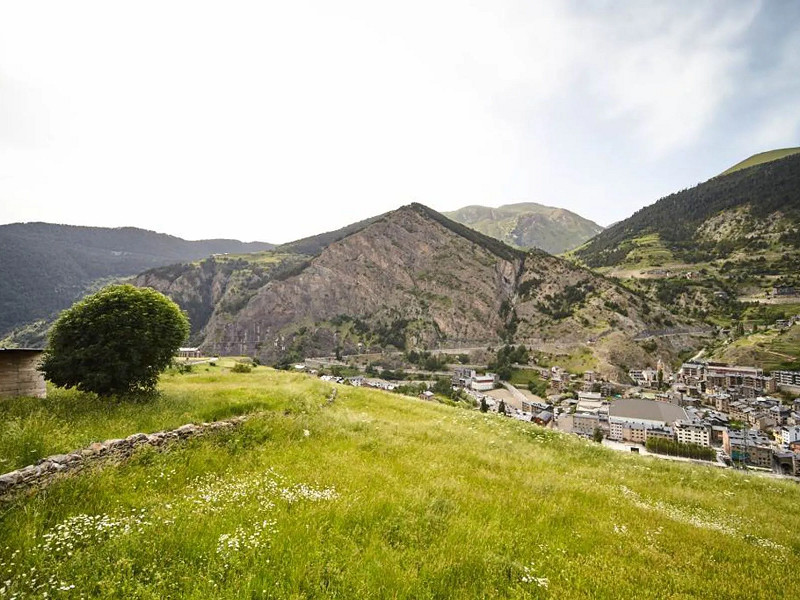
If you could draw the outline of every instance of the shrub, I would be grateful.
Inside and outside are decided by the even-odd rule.
[[[189,320],[176,304],[155,290],[127,285],[111,285],[82,300],[60,314],[53,326],[41,368],[46,378],[58,386],[92,392],[102,395],[154,390],[160,374],[170,365],[177,349],[189,334]]]
[[[237,363],[232,367],[231,372],[238,373],[251,373],[252,369],[251,365],[243,363]]]

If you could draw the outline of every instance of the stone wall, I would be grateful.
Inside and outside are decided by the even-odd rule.
[[[94,443],[85,448],[66,454],[53,455],[40,460],[36,463],[0,476],[0,498],[4,498],[16,493],[32,488],[39,488],[49,484],[57,477],[79,471],[91,465],[106,461],[118,461],[127,459],[138,448],[143,446],[164,447],[172,443],[214,431],[233,428],[243,423],[253,415],[247,415],[210,423],[188,424],[171,431],[164,431],[151,434],[137,433],[122,439],[114,439]]]

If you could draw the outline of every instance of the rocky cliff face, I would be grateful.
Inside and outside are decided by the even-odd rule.
[[[205,328],[203,345],[208,353],[257,355],[264,360],[290,359],[372,347],[432,347],[441,342],[457,344],[497,344],[504,340],[526,341],[541,347],[566,348],[591,343],[615,331],[629,339],[644,330],[683,324],[681,320],[647,304],[615,283],[542,252],[522,253],[456,223],[420,205],[412,205],[384,215],[358,231],[328,245],[297,274],[268,280],[238,311],[214,311]]]
[[[188,314],[191,326],[191,343],[199,343],[203,341],[209,320],[213,317],[220,321],[239,311],[258,290],[274,277],[285,276],[294,269],[301,268],[307,260],[306,256],[269,252],[246,255],[223,255],[209,258],[196,263],[179,264],[149,270],[137,276],[133,281],[134,285],[153,288],[170,297]]]
[[[363,230],[330,245],[299,274],[282,281],[272,281],[262,288],[233,319],[219,318],[209,323],[205,346],[220,353],[257,354],[270,357],[287,345],[285,340],[305,336],[304,345],[331,349],[340,333],[331,323],[350,323],[354,334],[339,340],[341,344],[356,340],[367,345],[390,343],[397,346],[427,344],[443,339],[497,339],[504,323],[500,313],[500,305],[514,294],[523,255],[510,259],[498,257],[486,248],[447,229],[415,208],[407,207],[386,215]]]

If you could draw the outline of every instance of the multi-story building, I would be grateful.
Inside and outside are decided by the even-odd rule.
[[[772,468],[773,458],[772,446],[769,439],[760,432],[752,430],[741,431],[735,430],[727,430],[723,435],[723,447],[734,463],[742,463],[763,468]]]
[[[698,393],[705,391],[705,370],[706,364],[701,362],[689,362],[683,364],[677,374],[677,381],[686,387],[689,391],[693,391]]]
[[[573,423],[572,427],[573,433],[589,437],[594,433],[595,429],[600,428],[600,419],[598,413],[575,413],[573,416]]]
[[[796,426],[786,427],[782,427],[780,430],[781,444],[788,447],[794,442],[800,441],[800,426]]]
[[[646,430],[646,440],[655,438],[656,439],[674,440],[675,438],[674,434],[671,428],[667,427],[663,429],[659,428],[651,428]]]
[[[774,371],[772,374],[775,380],[776,385],[800,387],[800,371]]]
[[[707,447],[711,445],[711,440],[710,427],[703,423],[695,421],[689,421],[679,420],[674,423],[675,436],[678,442],[695,444]]]
[[[763,370],[755,367],[732,366],[710,363],[706,367],[705,376],[707,389],[713,389],[726,390],[732,388],[740,389],[749,398],[764,392],[770,393],[775,390],[775,382],[773,378],[764,375]]]
[[[658,372],[650,367],[643,369],[633,369],[628,372],[629,378],[634,382],[636,386],[648,388],[653,388],[657,386],[658,380]]]
[[[644,430],[655,429],[664,429],[678,420],[688,420],[688,416],[683,408],[671,403],[637,399],[620,399],[612,403],[609,408],[609,439],[620,440],[625,439],[625,435],[632,436],[631,429],[632,425],[641,426]]]
[[[683,364],[678,374],[678,382],[690,390],[695,390],[699,392],[737,390],[743,397],[755,397],[763,393],[768,393],[776,390],[776,383],[774,377],[765,375],[762,368],[739,366],[730,366],[718,363],[690,362]]]

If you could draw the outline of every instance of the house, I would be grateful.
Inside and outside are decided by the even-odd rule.
[[[532,419],[532,421],[541,426],[546,427],[550,426],[553,420],[553,413],[549,411],[542,411],[535,415]]]
[[[46,386],[43,373],[38,369],[44,352],[40,349],[9,349],[1,348],[0,353],[0,398],[8,398],[24,396],[46,398]]]
[[[202,356],[199,348],[193,347],[182,347],[177,350],[176,356],[182,358],[199,358]]]

